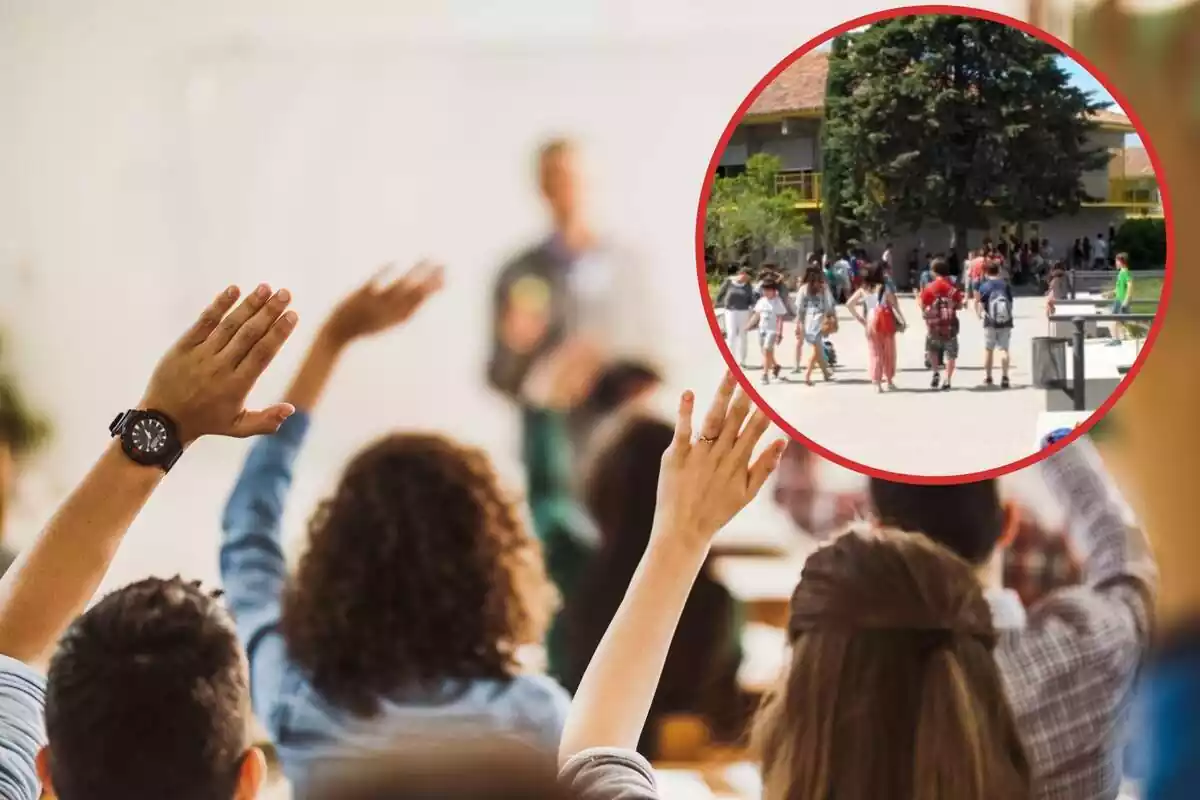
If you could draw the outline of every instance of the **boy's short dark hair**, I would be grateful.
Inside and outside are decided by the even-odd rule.
[[[948,485],[922,485],[898,483],[873,477],[869,484],[869,494],[880,524],[913,533],[921,533],[942,545],[974,565],[980,565],[987,561],[1004,533],[1005,512],[995,480]]]
[[[248,693],[246,672],[240,646],[227,613],[212,595],[178,577],[166,580],[151,577],[112,592],[74,622],[61,641],[49,669],[45,714],[51,779],[56,797],[62,800],[119,800],[154,797],[178,800],[227,800],[232,797],[247,746]]]
[[[780,287],[778,283],[773,280],[769,280],[764,282],[761,286],[762,291],[773,290],[777,291]]]
[[[950,272],[948,264],[945,258],[939,256],[931,261],[931,272],[936,275],[944,277],[949,276]]]
[[[985,269],[986,274],[990,276],[999,276],[1001,271],[999,263],[993,261],[986,264]]]

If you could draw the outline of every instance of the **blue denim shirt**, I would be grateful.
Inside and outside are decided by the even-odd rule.
[[[36,800],[41,794],[41,787],[35,765],[37,753],[47,742],[43,715],[45,703],[46,680],[41,674],[15,659],[0,655],[0,800]]]
[[[307,781],[323,764],[359,751],[386,748],[405,736],[505,733],[517,735],[547,749],[556,750],[570,700],[561,686],[545,676],[521,675],[506,681],[486,680],[448,682],[438,690],[414,689],[385,700],[380,714],[365,720],[330,704],[317,693],[299,667],[290,660],[280,628],[281,598],[287,578],[280,523],[297,456],[310,424],[309,416],[298,411],[272,437],[262,437],[253,446],[224,513],[220,566],[224,590],[249,662],[253,710],[275,744],[284,772],[302,798]]]

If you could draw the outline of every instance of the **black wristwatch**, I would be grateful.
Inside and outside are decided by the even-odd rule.
[[[176,424],[167,415],[155,410],[141,410],[133,409],[118,415],[110,426],[110,434],[120,438],[123,451],[131,460],[142,465],[159,467],[165,472],[169,471],[182,454],[183,448],[179,438]]]

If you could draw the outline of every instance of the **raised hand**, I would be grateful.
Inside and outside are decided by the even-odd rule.
[[[231,287],[218,296],[193,325],[164,355],[153,373],[140,404],[141,408],[161,411],[175,421],[181,441],[186,444],[204,435],[243,437],[274,432],[294,410],[289,404],[281,403],[256,411],[246,411],[244,404],[250,390],[294,330],[298,319],[295,312],[286,310],[291,298],[286,288],[273,294],[269,286],[261,284],[230,313],[239,295],[238,287]]]
[[[693,393],[685,392],[681,399],[673,442],[664,454],[660,473],[654,531],[655,537],[668,537],[695,547],[706,548],[719,530],[755,497],[778,464],[787,440],[777,440],[750,464],[754,449],[770,425],[770,420],[760,408],[751,412],[751,401],[744,391],[735,392],[737,379],[727,372],[705,417],[698,439],[692,442]]]
[[[423,261],[392,281],[385,280],[391,269],[391,265],[383,268],[365,284],[342,300],[331,313],[324,326],[323,333],[337,344],[344,345],[358,338],[383,332],[408,320],[427,299],[444,286],[444,269],[439,265]]]

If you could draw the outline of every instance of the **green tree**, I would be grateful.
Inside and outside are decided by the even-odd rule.
[[[832,99],[845,97],[849,83],[848,76],[848,65],[845,54],[849,39],[843,36],[833,40],[826,90],[826,115],[821,134],[823,152],[821,213],[822,243],[826,251],[832,253],[841,250],[852,232],[853,220],[844,217],[847,212],[842,203],[842,196],[850,176],[853,160],[850,153],[837,146],[838,139],[845,134],[839,128],[843,123],[838,119],[831,119],[827,112],[833,105]]]
[[[767,154],[756,154],[748,159],[744,172],[729,177],[716,176],[711,187],[705,222],[705,243],[712,253],[716,263],[709,263],[709,269],[721,272],[731,265],[757,265],[773,252],[795,248],[798,238],[810,230],[802,214],[798,212],[799,195],[791,189],[780,189],[776,183],[781,164],[777,157]]]
[[[831,72],[845,81],[844,91],[827,101],[826,163],[847,159],[852,164],[840,188],[840,206],[870,236],[935,220],[950,226],[952,246],[962,247],[968,230],[988,227],[989,207],[1005,219],[1022,222],[1073,212],[1090,199],[1082,184],[1083,173],[1105,167],[1109,153],[1089,145],[1089,113],[1101,107],[1069,82],[1056,49],[1010,26],[968,16],[922,15],[890,19],[845,37],[845,44],[831,54]]]

